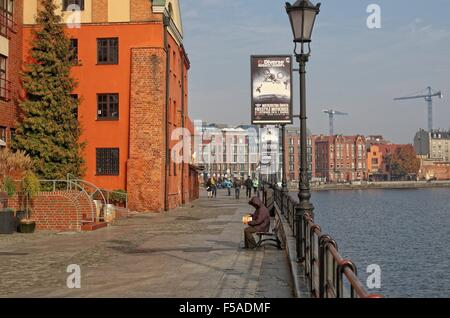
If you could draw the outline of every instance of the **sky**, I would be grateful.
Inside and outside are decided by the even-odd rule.
[[[412,143],[416,131],[427,126],[427,104],[423,99],[398,102],[393,101],[395,97],[407,96],[431,86],[443,92],[444,99],[434,99],[434,128],[450,129],[450,0],[425,1],[421,0],[323,0],[312,38],[312,54],[307,67],[307,93],[308,127],[315,134],[328,133],[328,116],[321,111],[330,108],[349,113],[347,117],[337,117],[335,123],[335,133],[368,135],[381,134],[393,143]],[[184,44],[191,62],[189,77],[189,105],[191,119],[236,125],[250,123],[250,55],[293,54],[292,32],[284,6],[285,1],[273,0],[180,0],[183,20]],[[377,4],[381,9],[381,29],[371,29],[367,28],[367,7],[371,4]],[[299,114],[298,75],[294,75],[294,113]]]

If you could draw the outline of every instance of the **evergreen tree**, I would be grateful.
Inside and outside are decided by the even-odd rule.
[[[77,82],[70,77],[70,69],[73,63],[70,41],[64,32],[61,16],[55,14],[56,7],[52,0],[42,0],[42,8],[37,17],[37,28],[34,33],[31,51],[32,62],[25,66],[25,70],[21,77],[26,96],[20,103],[22,114],[17,127],[13,148],[23,150],[33,158],[33,169],[39,177],[47,179],[65,179],[68,173],[77,176],[83,176],[83,162],[82,153],[85,144],[79,143],[81,129],[76,115],[79,102],[72,95]]]

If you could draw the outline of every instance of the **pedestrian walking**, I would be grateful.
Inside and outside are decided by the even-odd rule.
[[[253,186],[253,182],[250,175],[249,177],[248,175],[247,181],[246,179],[244,186],[245,184],[246,190],[246,196],[247,198],[251,198],[252,190]]]
[[[240,179],[236,178],[234,178],[233,186],[235,189],[235,196],[238,201],[240,197],[240,192],[242,185],[242,183]]]
[[[210,196],[216,198],[217,196],[217,180],[215,176],[213,176],[211,180],[212,196]]]
[[[228,195],[229,196],[231,196],[231,189],[233,185],[233,184],[229,179],[225,179],[224,183],[224,187],[227,189]]]
[[[253,185],[254,193],[255,197],[258,193],[259,181],[260,180],[257,179],[253,180]]]
[[[208,198],[212,198],[212,178],[210,177],[209,176],[206,182],[206,189]]]

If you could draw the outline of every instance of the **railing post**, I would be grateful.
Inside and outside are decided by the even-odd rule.
[[[328,235],[322,235],[319,240],[319,298],[325,298],[326,281],[326,277],[327,267],[325,266],[326,260],[326,246],[331,239],[332,238]]]
[[[296,234],[296,243],[297,257],[297,261],[301,263],[305,261],[305,252],[303,243],[305,240],[305,234],[303,230],[304,216],[302,213],[303,210],[301,209],[299,205],[295,205],[295,217],[294,219],[296,231],[295,236]]]

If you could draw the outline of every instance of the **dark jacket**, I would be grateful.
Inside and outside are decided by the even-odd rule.
[[[249,177],[245,182],[245,187],[248,188],[253,188],[253,182]]]
[[[247,224],[252,227],[253,227],[259,232],[268,232],[270,229],[270,217],[269,210],[265,207],[263,203],[258,197],[254,197],[248,202],[251,206],[255,207],[256,211],[251,215],[252,217],[252,221]]]

